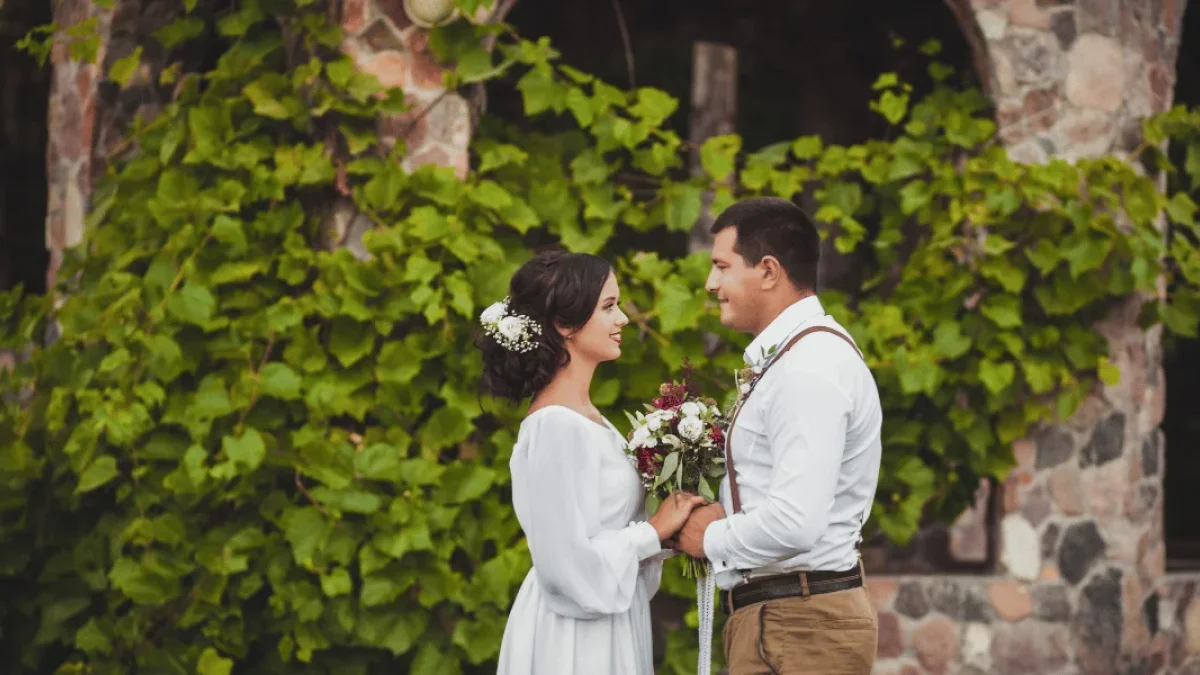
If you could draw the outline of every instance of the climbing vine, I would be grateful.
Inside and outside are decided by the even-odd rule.
[[[477,311],[504,294],[507,279],[535,245],[553,242],[613,259],[636,331],[620,361],[599,371],[593,401],[608,412],[636,406],[688,356],[715,390],[727,391],[745,339],[721,329],[703,288],[707,255],[686,255],[686,238],[711,190],[714,211],[744,196],[812,191],[840,252],[857,254],[869,267],[863,287],[822,294],[824,305],[858,338],[878,380],[885,410],[884,469],[871,524],[899,541],[912,535],[923,512],[954,516],[982,477],[1002,478],[1011,466],[1010,444],[1041,422],[1069,414],[1097,385],[1120,377],[1094,324],[1118,303],[1142,297],[1146,321],[1194,335],[1200,275],[1195,204],[1186,187],[1166,194],[1137,165],[1116,157],[1029,166],[1008,160],[981,94],[941,87],[919,100],[893,75],[879,77],[874,108],[894,126],[891,139],[844,147],[806,136],[747,152],[735,134],[691,148],[665,126],[678,102],[654,88],[625,91],[561,63],[549,42],[462,21],[432,31],[431,45],[454,69],[449,85],[514,81],[531,121],[553,118],[567,131],[541,133],[490,122],[481,126],[465,181],[437,166],[403,171],[404,143],[382,150],[376,121],[407,109],[404,97],[354,68],[322,3],[311,0],[245,0],[213,21],[190,13],[196,2],[183,0],[179,19],[157,34],[168,50],[206,35],[223,45],[215,67],[205,73],[165,69],[175,94],[156,117],[133,124],[128,153],[114,159],[94,195],[86,241],[67,255],[53,295],[0,295],[4,345],[29,351],[0,380],[0,622],[3,672],[168,673],[484,673],[496,656],[507,610],[531,562],[507,498],[507,462],[521,410],[478,396],[479,356],[472,346]],[[1162,147],[1171,138],[1188,148],[1180,177],[1200,175],[1200,125],[1194,113],[1179,109],[1147,122],[1138,159],[1175,173]],[[350,209],[375,223],[356,246],[330,246],[335,215]],[[49,27],[25,42],[35,53],[54,40],[80,41],[79,58],[95,54],[87,29]],[[691,666],[686,634],[669,636],[667,671]],[[119,84],[135,73],[141,53],[131,54],[108,73]],[[705,173],[693,177],[684,166],[688,152],[699,152]],[[931,76],[942,82],[949,72],[931,52]],[[667,589],[687,593],[689,587],[669,575]]]

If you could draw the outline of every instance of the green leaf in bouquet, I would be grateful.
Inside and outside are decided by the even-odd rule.
[[[715,502],[717,498],[714,491],[707,480],[702,477],[698,482],[698,491],[700,496],[711,502]]]
[[[654,485],[656,488],[669,481],[680,467],[680,455],[679,451],[675,451],[666,456],[661,470],[659,475],[656,479]]]

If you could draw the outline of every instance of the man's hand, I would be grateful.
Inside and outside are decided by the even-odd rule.
[[[725,518],[726,514],[721,504],[717,503],[696,508],[692,511],[688,520],[677,536],[678,543],[674,548],[688,554],[697,559],[705,559],[704,544],[704,536],[707,529],[712,522]]]

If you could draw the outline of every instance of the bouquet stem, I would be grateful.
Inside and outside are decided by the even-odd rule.
[[[702,579],[706,574],[706,564],[704,560],[695,558],[689,555],[682,562],[683,567],[682,572],[685,578],[694,579]]]

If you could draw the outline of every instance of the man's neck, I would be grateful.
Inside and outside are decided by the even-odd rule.
[[[808,290],[806,291],[792,291],[768,297],[764,303],[766,307],[763,319],[753,332],[754,337],[758,337],[763,332],[782,314],[789,308],[799,301],[816,295],[814,291]]]

